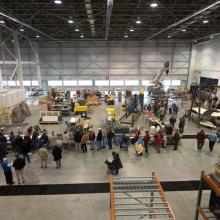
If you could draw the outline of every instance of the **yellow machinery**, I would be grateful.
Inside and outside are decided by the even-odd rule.
[[[88,108],[88,106],[75,106],[74,111],[75,112],[87,112]]]
[[[115,109],[113,108],[106,108],[106,112],[110,112],[112,117],[115,117]]]

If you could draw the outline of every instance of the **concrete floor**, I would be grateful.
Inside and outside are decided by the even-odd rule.
[[[216,144],[213,154],[208,152],[208,143],[205,144],[204,149],[202,153],[198,153],[196,149],[196,140],[182,140],[182,143],[177,151],[173,151],[171,146],[166,149],[162,149],[161,154],[157,154],[151,146],[148,158],[144,155],[140,157],[135,156],[133,145],[128,152],[121,151],[120,154],[124,168],[120,171],[120,176],[150,176],[152,172],[156,172],[160,180],[199,180],[202,169],[208,172],[213,172],[213,167],[220,153],[220,145]],[[109,194],[90,194],[88,195],[68,195],[46,196],[30,196],[8,197],[0,197],[1,217],[5,219],[13,220],[22,217],[23,220],[36,219],[48,220],[49,219],[60,220],[61,218],[68,219],[87,220],[85,219],[95,220],[108,219],[109,209]],[[104,161],[111,155],[111,151],[107,149],[99,151],[90,151],[86,154],[83,154],[79,151],[73,149],[71,150],[65,150],[63,156],[63,167],[59,170],[55,169],[55,165],[51,155],[49,159],[49,165],[47,169],[41,169],[38,155],[34,153],[31,157],[32,163],[26,166],[25,171],[26,184],[40,184],[49,183],[53,184],[66,183],[107,182],[108,178]],[[168,192],[168,199],[178,220],[193,219],[197,195],[197,192]],[[106,116],[105,109],[106,106],[95,107],[91,119],[96,130],[101,125]],[[25,121],[33,125],[37,124],[39,119],[39,111],[45,109],[45,106],[31,106],[32,116]],[[58,125],[46,125],[44,126],[49,132],[54,131],[62,134],[65,129],[65,123]],[[185,134],[193,134],[197,133],[199,129],[195,124],[187,122]],[[0,176],[0,185],[6,184],[2,173]],[[13,211],[9,212],[5,212],[8,207]],[[144,125],[143,121],[141,118],[139,124]],[[115,145],[114,150],[119,150]],[[69,120],[68,116],[65,120]]]

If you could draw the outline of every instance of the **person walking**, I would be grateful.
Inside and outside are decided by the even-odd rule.
[[[217,136],[215,131],[211,132],[212,133],[208,136],[209,144],[209,148],[210,152],[212,152],[215,144],[217,141]]]
[[[63,138],[62,143],[65,149],[66,148],[67,149],[70,143],[70,139],[67,131],[65,131],[63,135]]]
[[[89,134],[90,146],[91,147],[90,150],[94,150],[94,145],[95,137],[95,133],[93,129],[92,128],[89,130]]]
[[[185,121],[186,121],[184,116],[182,116],[179,121],[179,133],[182,134],[184,133]]]
[[[143,139],[144,143],[145,153],[149,154],[148,153],[148,144],[150,140],[150,136],[148,131],[146,131],[146,132]]]
[[[3,162],[1,163],[2,169],[3,169],[6,181],[7,184],[10,185],[14,184],[13,179],[12,171],[11,168],[12,164],[8,162],[8,159],[7,158],[3,158]]]
[[[197,146],[198,152],[202,153],[201,152],[205,142],[206,136],[205,132],[203,131],[205,130],[200,130],[202,131],[198,132],[196,136],[197,140]]]
[[[100,129],[99,127],[98,132],[96,139],[97,150],[99,151],[102,147],[102,143],[103,137],[101,127]]]
[[[107,139],[109,147],[109,151],[110,150],[112,149],[112,140],[114,136],[114,131],[113,133],[112,129],[109,129],[108,133],[107,131]]]
[[[13,162],[13,167],[14,167],[17,179],[17,182],[18,184],[25,183],[24,173],[23,175],[25,164],[25,160],[18,155],[20,154],[16,154],[15,156],[15,160]]]
[[[175,131],[177,132],[175,132],[173,137],[174,143],[174,149],[172,150],[177,150],[179,142],[181,137],[180,138],[180,134],[178,130]]]
[[[176,122],[176,118],[175,117],[173,113],[169,120],[170,122],[170,126],[171,124],[174,128]]]
[[[82,153],[88,152],[87,151],[87,142],[89,138],[89,135],[87,131],[85,130],[81,140],[81,145]]]
[[[74,136],[74,140],[76,145],[76,149],[79,149],[80,147],[81,140],[82,136],[80,131],[81,130],[77,128],[75,133]]]
[[[52,152],[53,158],[54,156],[54,160],[56,163],[56,168],[59,169],[61,168],[61,164],[62,154],[62,149],[60,148],[56,145],[55,144],[53,151]]]
[[[43,133],[40,138],[40,143],[41,145],[45,145],[48,150],[49,146],[49,137],[48,137],[46,129],[43,129]]]
[[[38,151],[38,155],[40,156],[41,162],[41,168],[47,168],[48,155],[48,151],[45,146],[41,146],[39,150]]]

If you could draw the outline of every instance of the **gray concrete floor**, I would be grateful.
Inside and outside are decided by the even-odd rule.
[[[182,140],[182,143],[177,151],[173,151],[171,146],[157,154],[151,146],[149,157],[144,156],[137,157],[134,152],[134,146],[131,146],[128,152],[120,151],[115,145],[113,149],[119,151],[124,167],[120,172],[120,176],[150,176],[152,172],[156,172],[160,180],[196,180],[200,178],[200,173],[203,169],[208,172],[213,172],[213,167],[220,153],[220,145],[216,144],[213,154],[208,152],[208,143],[205,144],[204,149],[202,153],[198,153],[196,149],[196,140]],[[89,195],[68,195],[46,196],[30,196],[8,197],[0,197],[1,218],[12,220],[20,218],[25,220],[34,219],[40,219],[44,220],[52,219],[57,220],[64,219],[95,220],[108,219],[109,209],[109,194],[91,194]],[[63,167],[59,170],[55,169],[55,165],[51,155],[49,158],[49,165],[47,169],[41,169],[38,155],[34,153],[31,157],[31,164],[27,164],[25,171],[26,184],[40,184],[49,183],[53,184],[66,183],[107,182],[108,178],[104,161],[111,155],[111,151],[105,149],[98,152],[89,150],[87,154],[83,154],[78,150],[64,150],[62,163]],[[168,192],[168,199],[178,220],[193,219],[195,208],[197,192]],[[91,119],[96,130],[100,126],[105,118],[106,114],[105,110],[106,106],[95,107]],[[25,121],[33,125],[38,124],[39,116],[39,111],[45,109],[47,106],[31,106],[32,116]],[[44,126],[49,132],[54,131],[62,134],[65,129],[65,122],[60,125],[46,125]],[[199,129],[195,124],[187,122],[185,134],[193,134],[197,133]],[[0,185],[4,185],[5,181],[2,172],[0,178]],[[11,212],[5,212],[10,207]],[[69,120],[68,116],[65,120]],[[144,120],[140,120],[142,124]]]

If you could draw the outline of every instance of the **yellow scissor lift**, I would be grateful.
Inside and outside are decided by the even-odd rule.
[[[129,220],[140,219],[145,220],[149,219],[154,220],[176,220],[176,219],[168,203],[167,199],[160,183],[153,172],[152,177],[116,177],[110,176],[110,185],[111,201],[110,216],[110,220]]]

